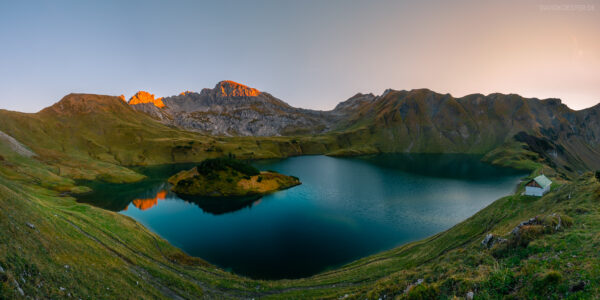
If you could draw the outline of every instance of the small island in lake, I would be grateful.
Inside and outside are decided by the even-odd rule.
[[[244,162],[231,158],[217,158],[205,160],[195,167],[189,170],[180,172],[170,177],[168,181],[173,185],[172,191],[179,195],[226,198],[237,197],[260,196],[272,192],[289,188],[301,184],[297,177],[284,175],[273,171],[260,171],[256,168]]]

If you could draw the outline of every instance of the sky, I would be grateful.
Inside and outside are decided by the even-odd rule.
[[[553,0],[357,1],[350,0],[196,1],[20,1],[2,0],[0,4],[0,108],[26,112],[35,112],[58,101],[67,94],[74,92],[130,96],[140,89],[161,96],[171,96],[187,90],[196,91],[213,86],[221,80],[232,80],[270,93],[296,107],[327,110],[358,92],[380,94],[386,89],[407,90],[423,87],[458,97],[474,93],[516,93],[527,97],[560,98],[571,108],[582,109],[600,103],[600,0]]]

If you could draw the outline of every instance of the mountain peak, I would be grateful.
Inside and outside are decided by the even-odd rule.
[[[217,84],[214,89],[218,97],[253,97],[257,96],[262,93],[256,89],[247,86],[230,80],[226,80],[218,83]]]
[[[71,93],[62,98],[61,100],[53,105],[42,110],[41,113],[64,114],[70,114],[89,113],[101,111],[116,111],[121,109],[123,105],[119,97],[102,95]]]
[[[138,91],[135,95],[131,97],[128,103],[131,105],[147,103],[151,103],[155,105],[157,107],[161,108],[165,106],[162,100],[162,97],[158,98],[155,98],[155,95],[149,93],[145,91]]]

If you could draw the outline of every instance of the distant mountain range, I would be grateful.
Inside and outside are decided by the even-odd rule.
[[[564,165],[569,164],[581,167],[587,165],[600,166],[597,158],[600,153],[600,105],[579,111],[571,110],[558,99],[543,100],[526,98],[513,94],[475,94],[458,98],[424,89],[405,91],[386,90],[382,95],[358,94],[339,104],[331,111],[318,111],[295,108],[269,94],[232,81],[221,81],[212,89],[203,89],[200,93],[186,92],[176,96],[156,99],[148,93],[140,92],[130,99],[129,103],[134,109],[144,112],[165,124],[213,135],[242,136],[281,136],[335,133],[342,148],[351,148],[359,152],[452,152],[485,153],[521,133],[518,138],[524,142],[533,143],[532,147],[541,147],[553,154],[552,158]]]
[[[124,97],[83,94],[69,94],[57,103],[35,114],[29,114],[0,110],[0,131],[27,147],[49,164],[60,165],[62,172],[72,173],[73,178],[94,178],[95,172],[78,173],[78,167],[83,163],[89,168],[96,168],[100,176],[106,167],[196,161],[229,153],[250,159],[312,154],[322,154],[342,156],[381,153],[469,153],[485,155],[487,160],[496,164],[526,168],[534,167],[521,162],[541,161],[562,170],[565,174],[600,168],[600,105],[578,111],[571,110],[558,99],[531,99],[512,94],[470,95],[458,98],[424,89],[405,91],[386,90],[382,95],[357,94],[329,111],[318,111],[295,108],[267,93],[230,81],[221,81],[212,89],[203,89],[200,93],[186,92],[176,96],[158,98],[148,92],[139,92],[126,102]]]
[[[213,89],[203,88],[200,93],[192,92],[184,92],[179,95],[155,99],[153,95],[143,91],[139,92],[130,99],[128,103],[135,109],[146,113],[164,123],[191,130],[213,135],[238,136],[279,136],[284,135],[321,133],[332,129],[333,124],[340,119],[339,115],[333,112],[325,112],[295,108],[265,92],[260,91],[232,81],[221,81]]]

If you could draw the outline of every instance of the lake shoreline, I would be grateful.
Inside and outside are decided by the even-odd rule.
[[[454,211],[449,208],[438,209],[435,195],[408,195],[415,192],[394,188],[386,193],[400,193],[403,200],[399,202],[381,193],[387,191],[381,184],[396,186],[390,182],[409,179],[415,184],[426,181],[450,184],[445,191],[453,200],[443,205],[464,205],[461,194],[465,184],[489,189],[491,185],[481,180],[481,174],[489,173],[527,175],[521,172],[510,171],[480,162],[480,156],[468,155],[374,155],[357,158],[342,158],[323,156],[301,156],[284,159],[252,161],[260,170],[271,169],[284,173],[297,174],[289,167],[300,168],[301,178],[309,178],[308,182],[292,189],[273,193],[257,199],[249,199],[230,207],[215,205],[209,201],[199,202],[174,196],[156,175],[162,178],[179,168],[185,168],[193,164],[164,165],[160,167],[146,167],[147,181],[132,185],[142,187],[138,196],[132,195],[130,202],[113,206],[125,210],[121,212],[140,221],[152,230],[190,254],[242,275],[264,279],[301,278],[344,265],[358,259],[436,234],[467,218],[478,211],[471,208],[455,215],[449,215],[443,211]],[[290,254],[297,256],[298,262],[291,262],[285,275],[274,275],[281,266],[272,265],[271,274],[253,274],[252,263],[241,269],[243,263],[233,256],[229,258],[205,252],[229,247],[225,239],[237,240],[255,237],[252,243],[267,244],[274,240],[269,236],[272,226],[266,223],[278,224],[279,229],[274,231],[282,234],[293,228],[297,241],[319,250],[323,257],[315,260],[319,263],[313,266],[302,252]],[[189,227],[219,228],[220,236],[212,236],[205,231],[191,230],[196,237],[204,236],[204,244],[196,246],[185,237],[166,229],[154,216],[164,215],[165,220],[177,220],[179,231],[190,231]],[[438,165],[444,172],[433,177],[419,172],[438,172],[427,167],[432,158],[437,159]],[[414,233],[407,233],[395,220],[423,225]],[[267,259],[258,246],[252,246],[251,253],[255,253],[255,261]],[[426,207],[438,217],[429,220],[426,214],[416,212]],[[511,193],[518,182],[516,176],[514,181],[499,196]],[[267,251],[271,257],[278,257],[284,254],[273,249],[283,249],[276,247]],[[351,176],[344,180],[322,181],[326,178],[335,178],[340,176]],[[167,211],[177,211],[181,217],[168,216]],[[306,267],[301,265],[307,265],[306,271],[296,273],[290,270]],[[465,161],[463,168],[457,168],[454,161]],[[154,188],[143,190],[145,183],[153,183]],[[186,215],[198,215],[191,221],[185,222]],[[487,204],[497,200],[484,195]],[[268,264],[264,260],[260,267],[269,270]],[[411,214],[390,215],[409,210]],[[359,243],[361,236],[372,240]],[[371,203],[363,200],[370,197],[377,200]],[[338,175],[328,174],[331,170],[338,170]],[[402,158],[401,163],[393,163],[398,157]],[[338,250],[332,243],[342,245]],[[290,216],[286,219],[278,218],[285,215]],[[416,203],[414,199],[421,199],[421,203]],[[341,235],[333,232],[346,232]],[[319,169],[311,174],[313,168]],[[457,176],[464,179],[456,181]],[[256,223],[258,216],[262,221]]]

